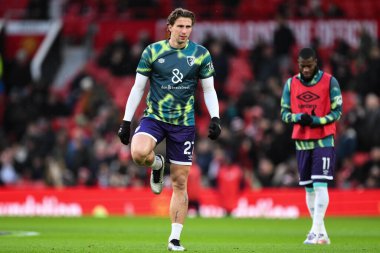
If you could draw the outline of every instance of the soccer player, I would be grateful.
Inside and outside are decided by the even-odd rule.
[[[330,244],[330,240],[326,231],[324,223],[324,217],[329,203],[328,186],[328,181],[333,179],[335,159],[334,138],[336,131],[335,122],[341,117],[342,111],[342,98],[340,88],[338,82],[333,76],[318,69],[316,54],[314,50],[310,48],[302,48],[298,55],[299,74],[289,78],[284,86],[281,103],[281,114],[283,122],[293,124],[292,138],[295,142],[298,165],[299,177],[300,179],[299,184],[305,187],[306,191],[306,203],[312,219],[312,226],[303,244]]]
[[[221,132],[218,98],[214,86],[214,70],[210,54],[206,48],[189,40],[195,21],[195,16],[193,12],[178,7],[168,16],[167,26],[170,36],[168,40],[162,40],[147,46],[143,52],[137,68],[136,79],[126,104],[125,114],[117,135],[123,144],[128,145],[130,137],[130,127],[132,118],[144,92],[147,81],[150,80],[150,89],[146,99],[147,106],[143,116],[131,140],[131,152],[134,162],[138,165],[152,168],[150,183],[152,191],[156,194],[160,194],[163,187],[163,177],[165,165],[165,159],[163,155],[154,153],[155,146],[166,137],[166,156],[170,164],[170,174],[173,190],[170,206],[170,216],[172,224],[172,229],[169,238],[168,249],[174,251],[184,251],[185,249],[180,243],[180,236],[187,213],[188,208],[187,181],[192,159],[195,136],[194,104],[196,87],[200,78],[204,95],[205,103],[211,118],[208,137],[213,140],[217,139]]]

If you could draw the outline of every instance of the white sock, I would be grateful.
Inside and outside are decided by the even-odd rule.
[[[314,189],[309,187],[305,187],[306,193],[306,203],[311,217],[313,220],[314,215],[315,199],[315,193]]]
[[[172,223],[172,228],[171,233],[169,237],[169,242],[173,239],[175,239],[180,240],[181,230],[182,232],[183,225],[179,223]]]
[[[162,161],[160,157],[156,155],[154,159],[153,164],[151,166],[152,169],[155,170],[159,170],[162,166]]]
[[[312,231],[317,234],[322,233],[327,235],[326,230],[324,224],[324,218],[329,202],[329,197],[328,193],[327,184],[326,184],[318,186],[314,185],[315,195],[315,208],[314,212],[313,221]]]

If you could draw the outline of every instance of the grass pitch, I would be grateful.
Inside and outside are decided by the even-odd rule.
[[[265,219],[246,219],[224,218],[220,219],[190,218],[186,221],[181,239],[188,252],[252,252],[259,253],[286,252],[295,253],[299,252],[368,253],[380,252],[380,217],[378,218],[327,218],[325,222],[332,242],[332,245],[303,245],[302,243],[311,224],[310,219],[304,218],[293,220]],[[139,217],[119,217],[97,218],[90,217],[74,218],[60,218],[0,217],[0,252],[36,252],[40,253],[51,252],[99,252],[103,253],[116,252],[166,252],[167,242],[170,231],[170,222],[168,218]]]

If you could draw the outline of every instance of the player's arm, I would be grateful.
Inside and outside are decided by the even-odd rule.
[[[128,145],[130,140],[130,131],[131,121],[144,93],[145,88],[148,78],[148,77],[143,75],[139,73],[136,74],[135,82],[132,88],[126,104],[125,112],[123,120],[120,126],[118,131],[118,135],[120,139],[123,144]]]
[[[204,97],[205,103],[211,118],[211,121],[209,127],[209,133],[208,137],[213,140],[216,140],[219,136],[221,132],[221,129],[219,113],[219,105],[217,95],[214,86],[214,77],[213,76],[203,79],[201,79],[202,87],[204,93]]]
[[[201,79],[202,88],[203,90],[205,103],[211,118],[215,117],[219,118],[219,105],[216,91],[214,87],[214,77],[212,76],[204,79]]]
[[[132,88],[125,107],[125,111],[123,119],[118,131],[118,135],[120,139],[123,144],[128,145],[130,140],[130,135],[131,121],[136,110],[141,100],[144,93],[147,81],[148,81],[151,69],[151,53],[150,46],[147,46],[143,52],[137,67],[136,73],[135,82]]]
[[[142,96],[143,96],[147,81],[148,81],[148,77],[138,73],[136,75],[135,82],[132,88],[126,104],[124,117],[123,120],[126,121],[131,121],[136,110],[141,100]]]
[[[290,93],[290,86],[292,78],[289,78],[285,84],[283,90],[281,101],[281,117],[283,122],[288,123],[294,123],[299,122],[302,114],[295,114],[291,112],[291,106],[290,102],[291,98]]]
[[[333,122],[339,120],[342,114],[342,105],[343,105],[341,92],[338,81],[333,77],[331,79],[330,91],[331,105],[331,109],[330,113],[323,117],[312,116],[313,121],[312,125],[325,125]]]

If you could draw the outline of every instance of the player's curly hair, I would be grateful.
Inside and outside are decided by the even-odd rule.
[[[299,53],[298,56],[298,57],[303,59],[307,59],[311,58],[316,59],[316,52],[311,48],[305,47],[307,48],[302,48]]]
[[[175,21],[179,18],[182,17],[186,18],[190,18],[192,21],[192,25],[196,24],[195,23],[195,14],[192,12],[188,10],[181,8],[177,8],[171,12],[167,19],[167,24],[170,25],[174,25]]]

